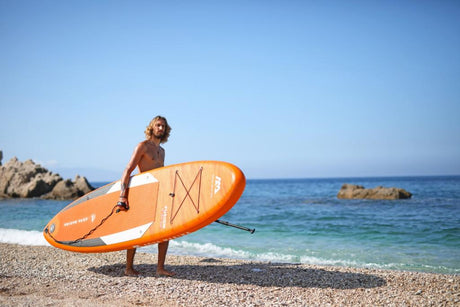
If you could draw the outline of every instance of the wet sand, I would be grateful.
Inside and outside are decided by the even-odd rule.
[[[125,252],[118,252],[98,254],[83,254],[68,252],[51,247],[14,245],[0,243],[1,266],[0,273],[0,306],[45,306],[49,305],[70,306],[231,306],[451,306],[460,306],[460,276],[422,273],[292,264],[281,264],[224,259],[168,255],[166,267],[178,274],[174,277],[156,277],[156,254],[137,253],[134,267],[142,273],[139,277],[124,277]]]

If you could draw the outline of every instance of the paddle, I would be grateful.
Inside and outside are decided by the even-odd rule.
[[[219,220],[214,221],[216,222],[223,225],[232,227],[243,230],[250,232],[252,235],[255,231],[255,228],[251,229],[243,226],[232,224],[228,222]]]

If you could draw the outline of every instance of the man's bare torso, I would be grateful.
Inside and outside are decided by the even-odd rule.
[[[164,166],[165,153],[164,149],[160,146],[155,145],[148,141],[143,141],[142,144],[144,150],[142,151],[144,152],[137,166],[138,166],[140,172],[143,172]]]

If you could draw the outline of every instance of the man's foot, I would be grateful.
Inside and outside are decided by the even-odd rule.
[[[126,277],[127,276],[130,276],[135,277],[139,275],[140,273],[134,269],[126,269],[124,273]]]
[[[169,271],[168,271],[164,269],[157,269],[156,276],[161,277],[171,277],[175,275],[176,275],[176,273]]]

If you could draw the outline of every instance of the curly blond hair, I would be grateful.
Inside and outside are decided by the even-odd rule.
[[[165,130],[164,134],[161,139],[161,142],[159,143],[165,143],[167,142],[170,135],[170,133],[172,129],[169,125],[166,118],[162,116],[156,116],[156,117],[152,119],[147,127],[146,126],[145,135],[146,139],[150,139],[150,138],[153,134],[153,128],[157,120],[164,120],[166,127],[165,125]]]

